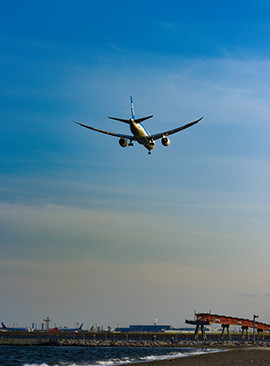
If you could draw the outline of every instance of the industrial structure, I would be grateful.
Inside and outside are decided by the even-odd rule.
[[[253,340],[255,336],[255,328],[257,331],[259,336],[263,336],[262,335],[264,331],[270,331],[270,325],[265,323],[259,322],[254,321],[259,316],[254,315],[252,320],[241,318],[222,315],[213,314],[209,313],[195,313],[195,320],[186,320],[185,322],[188,324],[196,325],[195,334],[195,339],[197,339],[199,335],[199,330],[201,327],[201,332],[203,339],[206,339],[205,329],[205,325],[210,325],[213,323],[221,324],[222,329],[222,333],[221,338],[225,337],[224,336],[225,330],[227,331],[227,336],[230,337],[229,327],[232,325],[240,326],[242,330],[242,338],[246,334],[248,337],[248,328],[253,328]]]

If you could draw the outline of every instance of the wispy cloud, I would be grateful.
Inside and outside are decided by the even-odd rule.
[[[250,2],[244,11],[226,14],[235,28],[239,26],[239,15],[246,26],[229,39],[227,31],[216,35],[212,31],[219,18],[212,16],[209,25],[201,20],[201,14],[181,9],[185,26],[171,13],[165,17],[159,6],[152,9],[126,34],[123,29],[129,18],[119,10],[118,19],[102,13],[102,20],[92,11],[92,21],[83,22],[83,32],[67,34],[66,23],[54,23],[58,28],[39,31],[34,39],[32,28],[13,35],[12,22],[7,24],[10,37],[0,41],[7,52],[2,53],[1,111],[3,120],[1,152],[0,223],[1,239],[0,288],[6,295],[1,303],[3,314],[9,314],[11,322],[18,318],[44,317],[49,312],[61,321],[78,314],[88,320],[90,307],[93,321],[112,322],[151,322],[155,318],[173,323],[177,319],[192,316],[190,308],[248,317],[255,309],[262,314],[268,314],[269,242],[269,187],[270,183],[269,158],[269,59],[252,51],[256,49],[245,33],[250,24],[257,30],[261,23],[253,15],[245,22]],[[134,95],[136,116],[152,114],[156,117],[144,125],[152,132],[162,131],[206,115],[201,123],[172,137],[170,147],[164,148],[158,144],[150,158],[140,145],[122,151],[116,139],[86,131],[71,122],[74,118],[101,128],[127,133],[127,126],[107,119],[107,115],[130,116],[129,95]],[[228,21],[221,24],[219,31],[228,30]],[[203,5],[201,9],[207,19],[209,9]],[[22,315],[18,316],[18,298],[21,303]],[[264,51],[267,37],[262,40]]]
[[[249,296],[249,301],[242,295],[243,300],[239,299],[239,289],[256,291],[256,282],[265,275],[269,276],[269,271],[257,271],[247,270],[242,276],[237,269],[215,268],[164,262],[150,263],[117,263],[97,261],[89,257],[85,256],[79,260],[68,260],[64,262],[44,263],[40,260],[20,259],[1,259],[1,276],[0,285],[6,295],[1,305],[6,308],[6,299],[12,300],[20,296],[20,306],[25,307],[31,302],[31,312],[25,318],[26,322],[38,321],[48,313],[59,325],[66,321],[62,310],[63,306],[71,319],[85,322],[85,327],[89,327],[96,322],[106,325],[116,326],[117,322],[123,325],[128,325],[131,319],[138,322],[151,323],[157,316],[160,322],[167,322],[177,325],[184,324],[184,319],[194,316],[190,306],[196,306],[197,311],[209,311],[210,308],[217,313],[237,316],[248,317],[255,309],[261,314],[266,312],[268,302],[262,300],[259,307],[257,303],[258,299],[254,296]],[[10,306],[9,311],[10,321],[18,320],[18,315],[15,311],[16,307]],[[267,287],[266,281],[260,283],[258,292]],[[231,303],[226,303],[229,296]],[[89,316],[89,305],[92,309]]]

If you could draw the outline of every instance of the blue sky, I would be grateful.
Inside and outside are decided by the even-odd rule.
[[[160,322],[179,326],[197,310],[249,317],[256,313],[261,321],[269,322],[269,259],[270,180],[269,163],[270,31],[269,20],[270,6],[267,1],[138,1],[11,1],[1,5],[0,20],[0,103],[1,107],[0,180],[0,289],[5,295],[0,304],[1,321],[23,325],[40,324],[47,315],[57,324],[73,326],[75,322],[84,322],[86,328],[95,324],[116,326],[134,323],[153,323],[156,317]],[[128,133],[127,126],[105,118],[111,116],[128,118],[130,114],[129,95],[134,97],[136,117],[154,114],[154,118],[144,123],[151,133],[167,130],[205,116],[199,124],[172,137],[168,149],[158,142],[150,157],[142,146],[122,149],[114,138],[86,130],[72,123],[73,119],[116,132]]]

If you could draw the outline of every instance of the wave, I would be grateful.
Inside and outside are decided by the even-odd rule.
[[[84,362],[86,361],[80,362],[67,362],[59,361],[52,365],[52,363],[49,364],[45,363],[25,363],[24,366],[113,366],[124,365],[133,363],[148,362],[173,359],[184,357],[188,357],[208,353],[212,353],[221,352],[221,350],[215,349],[190,349],[186,348],[182,350],[177,352],[171,352],[166,354],[156,355],[150,355],[138,357],[131,357],[129,356],[125,357],[113,358],[105,360],[98,360],[94,362]]]
[[[104,361],[97,361],[96,365],[97,364],[103,366],[114,366],[131,363],[146,362],[172,359],[197,355],[208,353],[213,353],[220,352],[220,350],[216,349],[190,349],[180,352],[173,352],[168,354],[160,355],[150,355],[142,357],[134,358],[127,357],[122,359],[112,359]]]

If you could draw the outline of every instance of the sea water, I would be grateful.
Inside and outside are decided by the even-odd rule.
[[[215,352],[218,350],[208,349],[176,348],[168,347],[157,348],[147,347],[90,347],[68,346],[55,347],[49,346],[0,346],[0,365],[3,366],[110,366],[127,364],[135,362],[152,361],[190,356],[204,353]]]

